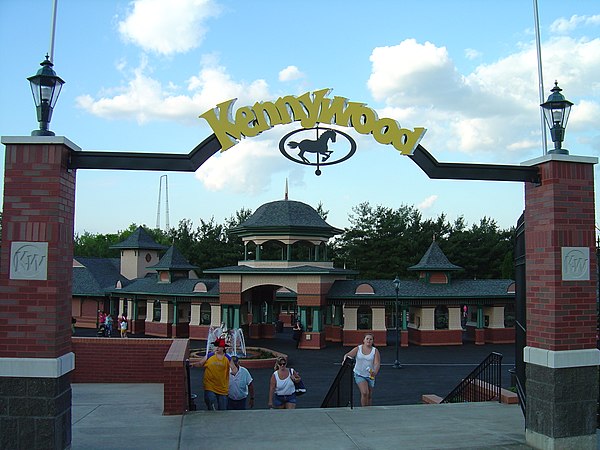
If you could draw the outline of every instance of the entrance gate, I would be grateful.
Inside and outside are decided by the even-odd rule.
[[[525,229],[524,214],[522,214],[518,220],[516,230],[516,236],[514,250],[515,278],[515,381],[521,407],[524,414],[526,405],[526,378],[525,363],[523,355],[524,349],[526,345],[526,275],[525,240]]]
[[[6,145],[6,158],[0,277],[0,323],[4,337],[0,352],[0,403],[11,404],[18,400],[19,408],[9,408],[11,416],[1,420],[32,425],[32,419],[22,412],[35,411],[45,426],[51,422],[45,447],[68,448],[70,444],[70,372],[74,369],[75,361],[71,348],[70,318],[76,169],[194,171],[223,146],[212,134],[187,155],[82,151],[68,139],[58,136],[2,137],[2,143]],[[528,381],[545,388],[529,391],[526,415],[527,441],[540,448],[572,444],[573,448],[596,448],[596,396],[590,402],[589,392],[598,392],[596,333],[596,261],[585,256],[594,245],[594,158],[556,154],[548,155],[523,166],[440,163],[419,144],[409,156],[430,178],[445,179],[515,181],[525,183],[525,216],[527,240],[523,240],[517,264],[528,280],[517,284],[522,300],[516,309],[520,343],[525,352],[519,378],[525,380],[522,368],[526,366]],[[571,336],[572,323],[580,327],[575,338]],[[15,391],[28,394],[15,400]],[[573,388],[568,398],[561,394],[569,388]],[[43,413],[38,409],[41,403],[48,406]],[[527,254],[528,267],[521,264]]]

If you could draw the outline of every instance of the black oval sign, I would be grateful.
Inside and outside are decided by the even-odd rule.
[[[315,128],[304,128],[292,131],[286,135],[280,140],[279,145],[280,152],[288,159],[296,163],[306,165],[317,167],[316,174],[321,175],[319,167],[329,165],[338,164],[350,158],[355,153],[357,146],[353,138],[346,133],[335,129],[323,127],[317,127]],[[334,153],[339,152],[339,148],[331,149],[333,143],[337,143],[339,135],[349,143],[349,149],[339,158],[335,157]],[[314,129],[316,133],[315,139],[299,139],[301,136],[291,139],[296,134],[309,132]],[[290,152],[295,152],[296,157]]]

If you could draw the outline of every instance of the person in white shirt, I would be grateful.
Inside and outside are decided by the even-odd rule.
[[[295,383],[301,380],[300,374],[293,369],[287,367],[287,358],[283,356],[279,356],[276,362],[275,371],[271,377],[269,391],[268,404],[269,408],[282,409],[295,409],[297,401],[296,396],[296,390]]]
[[[366,334],[363,341],[363,344],[356,347],[344,355],[344,360],[348,357],[355,358],[354,374],[354,378],[361,394],[361,406],[371,406],[373,390],[375,385],[375,378],[379,371],[380,367],[380,355],[378,350],[373,346],[374,338],[372,334]]]
[[[249,408],[253,408],[254,404],[254,390],[253,379],[248,370],[240,365],[238,356],[233,356],[231,360],[233,364],[231,365],[229,375],[229,388],[227,410],[245,410],[247,405]]]

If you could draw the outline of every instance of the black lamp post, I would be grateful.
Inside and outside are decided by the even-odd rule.
[[[562,148],[562,144],[571,107],[573,103],[569,101],[560,93],[562,90],[558,85],[556,80],[555,85],[551,91],[552,93],[546,102],[540,105],[543,109],[545,119],[551,133],[551,137],[554,144],[554,149],[547,151],[551,154],[569,154],[568,150]]]
[[[32,131],[31,136],[53,136],[56,134],[48,129],[51,120],[52,112],[57,100],[64,82],[52,69],[53,65],[47,54],[45,60],[40,65],[42,66],[34,76],[28,77],[37,111],[37,119],[39,123],[39,130]]]
[[[398,369],[402,367],[399,362],[399,329],[398,310],[399,290],[400,284],[400,280],[397,275],[393,281],[394,286],[396,295],[395,300],[395,317],[396,339],[395,345],[396,347],[396,358],[392,368]]]

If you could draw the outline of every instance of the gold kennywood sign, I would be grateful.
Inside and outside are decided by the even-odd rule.
[[[240,107],[233,113],[235,98],[221,103],[215,108],[199,116],[207,121],[220,143],[223,152],[235,145],[242,137],[253,137],[277,125],[299,121],[302,127],[311,128],[318,124],[335,124],[341,126],[354,128],[359,134],[372,134],[377,143],[390,144],[402,154],[408,155],[413,153],[426,131],[422,126],[412,129],[402,128],[396,120],[389,118],[378,118],[377,113],[363,103],[351,102],[346,98],[336,96],[332,99],[326,97],[332,89],[323,89],[312,92],[308,92],[298,96],[290,95],[278,98],[275,102],[258,102],[253,105]]]

